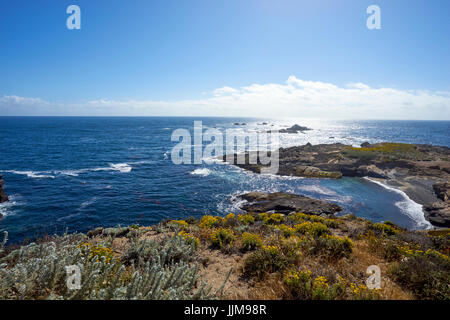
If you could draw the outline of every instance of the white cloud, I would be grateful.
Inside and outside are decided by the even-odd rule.
[[[0,99],[0,115],[34,115],[38,114],[47,115],[103,115],[158,116],[162,115],[199,116],[238,116],[261,117],[306,117],[350,119],[360,118],[369,119],[433,119],[450,120],[450,92],[433,92],[421,90],[402,90],[391,88],[372,88],[365,84],[356,82],[340,87],[331,83],[301,80],[291,75],[286,82],[281,84],[254,84],[238,88],[234,88],[226,86],[215,90],[208,96],[195,100],[181,100],[173,102],[166,101],[140,100],[117,101],[106,99],[101,99],[80,103],[59,104],[46,101],[36,98],[25,98],[14,96],[5,96]]]
[[[239,91],[235,89],[227,86],[223,86],[225,87],[219,88],[214,90],[213,93],[214,96],[218,96],[230,94],[236,93]]]
[[[29,98],[12,95],[10,96],[6,95],[1,98],[0,99],[0,105],[38,105],[47,104],[47,102],[39,98]]]

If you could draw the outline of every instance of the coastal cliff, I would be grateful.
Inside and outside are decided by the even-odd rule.
[[[167,220],[151,227],[135,225],[113,228],[97,228],[86,233],[68,234],[44,238],[29,245],[7,248],[0,244],[0,299],[253,299],[347,300],[400,299],[450,299],[450,291],[448,286],[450,262],[448,255],[450,240],[449,230],[408,231],[390,222],[374,223],[352,215],[336,216],[332,213],[340,208],[335,205],[310,198],[286,194],[247,193],[240,196],[249,201],[249,206],[242,207],[248,212],[240,214],[231,213],[224,217],[208,215],[180,220]],[[66,265],[83,265],[80,290],[69,290],[66,284]],[[367,268],[374,265],[381,269],[381,288],[372,288],[367,285]],[[271,208],[275,213],[263,211]]]
[[[338,179],[343,176],[354,177],[367,177],[378,180],[403,191],[414,201],[422,205],[425,217],[435,226],[444,227],[450,227],[450,203],[449,199],[450,163],[450,148],[437,146],[396,143],[384,143],[370,144],[366,142],[358,148],[338,143],[332,144],[307,145],[279,149],[279,166],[278,175],[295,176],[314,178],[331,178]],[[244,164],[237,163],[237,154],[232,155],[234,160],[230,163],[259,174],[264,166],[258,162],[254,164],[248,163],[251,158],[257,159],[255,152],[246,152]]]

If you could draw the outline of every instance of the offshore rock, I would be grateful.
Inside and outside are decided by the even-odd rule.
[[[4,182],[2,178],[2,175],[0,175],[0,203],[9,201],[8,196],[5,194],[3,186],[4,184]]]
[[[313,215],[333,215],[343,209],[340,206],[320,200],[311,198],[305,196],[288,193],[279,192],[273,193],[251,192],[238,196],[248,202],[240,208],[248,212],[259,213],[272,211],[278,213],[288,214],[292,212],[301,212]]]

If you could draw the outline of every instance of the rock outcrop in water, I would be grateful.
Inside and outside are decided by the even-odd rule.
[[[7,195],[5,194],[3,186],[4,184],[4,182],[2,178],[2,175],[0,175],[0,203],[5,202],[9,200]]]
[[[248,202],[241,207],[244,211],[255,213],[272,212],[288,214],[292,212],[301,212],[313,215],[333,215],[343,209],[340,206],[320,200],[311,198],[305,196],[281,192],[271,193],[251,192],[238,196]]]
[[[297,176],[315,178],[339,178],[343,176],[358,177],[368,177],[381,180],[391,186],[402,190],[414,201],[422,205],[425,216],[432,224],[442,227],[450,227],[450,204],[449,200],[450,162],[450,148],[446,147],[414,144],[394,143],[378,143],[374,144],[364,143],[358,148],[338,143],[313,145],[308,143],[307,145],[279,149],[279,166],[278,175]],[[258,159],[255,152],[246,152],[244,164],[237,163],[237,155],[234,153],[234,161],[229,163],[259,174],[264,166],[258,161],[254,164],[249,164],[249,159]]]
[[[307,127],[301,126],[297,124],[294,125],[286,129],[282,129],[278,131],[281,133],[296,133],[300,132],[303,133],[303,131],[311,130],[313,130]]]

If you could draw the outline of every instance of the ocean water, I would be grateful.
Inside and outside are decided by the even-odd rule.
[[[237,127],[234,122],[247,123],[241,127],[244,132],[283,128],[297,123],[314,129],[303,134],[281,134],[280,145],[284,147],[296,145],[340,142],[356,146],[365,141],[374,142],[389,141],[450,146],[450,121],[333,121],[298,119],[283,120],[220,118],[186,118],[40,117],[0,117],[0,171],[5,181],[5,189],[11,201],[0,205],[0,212],[4,217],[0,221],[0,231],[7,230],[13,243],[47,233],[62,232],[67,228],[71,232],[83,232],[99,226],[111,226],[135,224],[150,225],[168,218],[199,217],[205,214],[225,214],[238,211],[235,196],[246,191],[285,191],[311,196],[339,204],[344,208],[343,213],[352,213],[376,221],[390,220],[410,229],[428,228],[429,224],[424,220],[420,205],[413,202],[402,192],[362,178],[345,178],[337,180],[296,178],[254,174],[222,162],[209,161],[196,165],[174,165],[169,154],[176,143],[171,141],[171,134],[175,129],[184,128],[192,131],[194,120],[201,120],[205,128],[216,128],[220,130]]]

